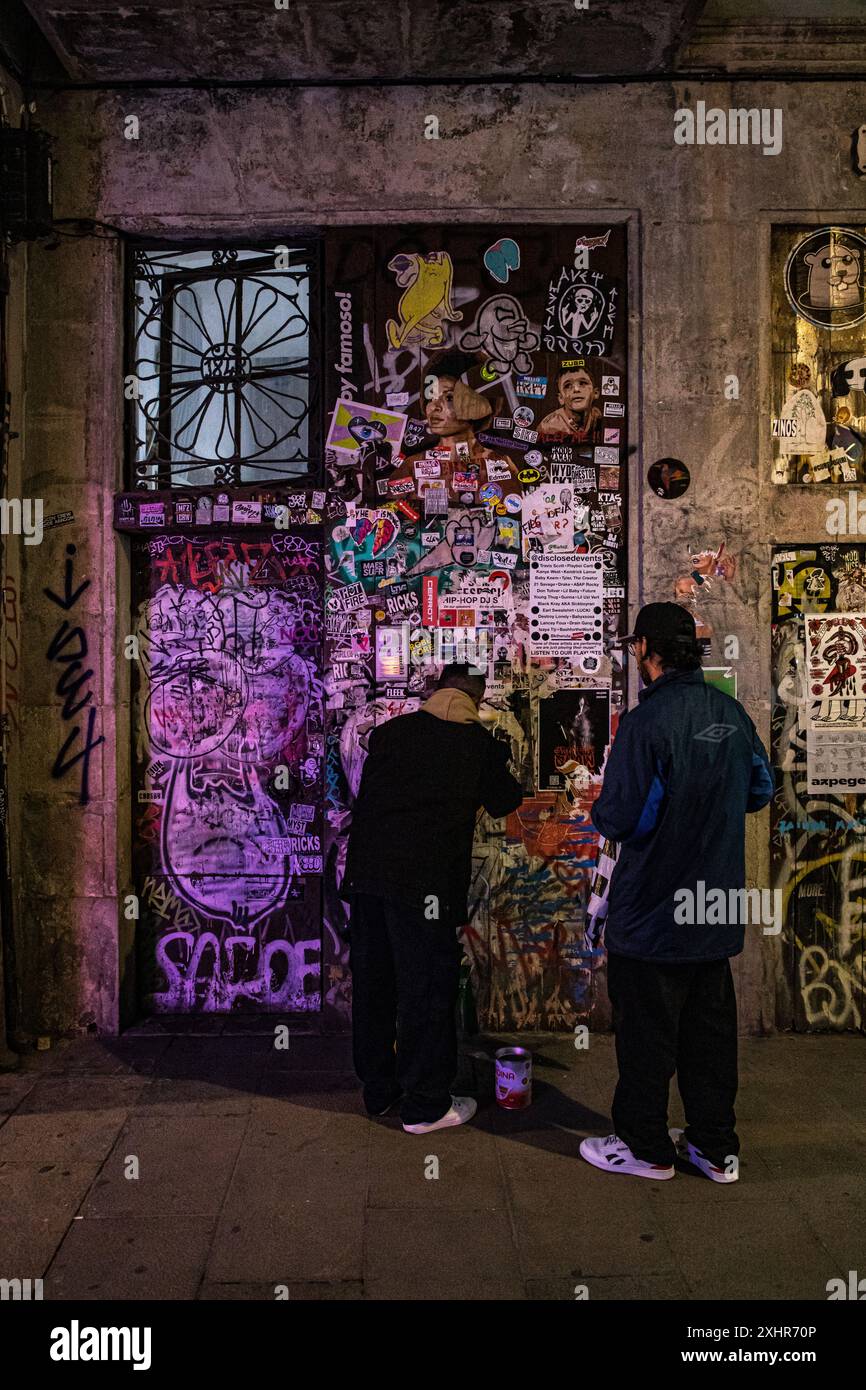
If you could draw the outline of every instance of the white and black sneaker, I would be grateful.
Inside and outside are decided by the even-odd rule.
[[[715,1164],[692,1144],[684,1140],[684,1131],[680,1129],[670,1129],[669,1133],[677,1148],[679,1157],[689,1163],[700,1171],[714,1182],[726,1184],[738,1181],[739,1173],[737,1164],[732,1172]]]
[[[458,1126],[464,1124],[473,1117],[477,1109],[477,1102],[472,1098],[468,1097],[452,1096],[452,1104],[448,1111],[436,1121],[426,1123],[402,1124],[405,1132],[415,1134],[426,1134],[444,1128]]]
[[[593,1166],[612,1173],[620,1173],[660,1180],[672,1179],[675,1175],[674,1165],[654,1164],[638,1159],[634,1156],[627,1144],[614,1134],[604,1138],[589,1138],[582,1141],[579,1151],[582,1157]]]

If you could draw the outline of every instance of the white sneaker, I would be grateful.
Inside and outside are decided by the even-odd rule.
[[[586,1161],[600,1169],[614,1173],[621,1173],[661,1180],[671,1179],[676,1175],[674,1166],[652,1164],[636,1158],[626,1144],[615,1135],[605,1138],[587,1138],[580,1145],[579,1152]]]
[[[469,1097],[452,1096],[452,1104],[449,1110],[439,1119],[433,1122],[413,1124],[402,1124],[405,1132],[416,1134],[424,1134],[448,1127],[458,1126],[466,1123],[473,1117],[477,1109],[477,1102]]]
[[[684,1130],[678,1129],[670,1129],[669,1133],[677,1148],[680,1157],[697,1168],[713,1181],[719,1183],[730,1183],[738,1181],[739,1174],[738,1165],[732,1173],[714,1164],[690,1143],[683,1139]]]

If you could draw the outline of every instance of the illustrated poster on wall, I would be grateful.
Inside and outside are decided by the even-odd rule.
[[[538,703],[538,788],[543,791],[563,789],[572,782],[600,778],[610,737],[610,691],[598,689],[558,690]]]
[[[809,702],[809,726],[816,729],[835,727],[866,728],[866,613],[810,614],[805,616],[807,651]]]

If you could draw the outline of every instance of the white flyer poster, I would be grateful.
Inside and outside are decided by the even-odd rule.
[[[807,756],[807,790],[809,794],[866,794],[866,728],[820,729],[808,728],[806,734]]]
[[[602,653],[603,645],[603,564],[598,555],[552,550],[532,554],[530,562],[530,648],[533,656],[575,657],[588,652]]]
[[[523,559],[527,560],[531,551],[558,549],[571,550],[573,545],[574,521],[574,490],[572,486],[560,484],[548,484],[534,488],[523,495],[522,502],[522,531]]]

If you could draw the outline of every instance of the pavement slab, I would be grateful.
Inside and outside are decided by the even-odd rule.
[[[866,1041],[860,1035],[753,1038],[741,1040],[740,1182],[716,1185],[682,1162],[670,1183],[601,1172],[579,1159],[581,1138],[608,1133],[616,1064],[612,1037],[590,1034],[588,1047],[575,1047],[576,1035],[494,1035],[463,1043],[458,1086],[478,1098],[479,1110],[469,1127],[406,1136],[396,1115],[372,1120],[365,1114],[347,1037],[319,1037],[288,1022],[288,1049],[274,1047],[276,1020],[205,1020],[206,1028],[161,1021],[118,1039],[88,1039],[26,1058],[20,1072],[0,1075],[0,1276],[45,1279],[45,1298],[222,1300],[612,1301],[826,1299],[827,1280],[863,1268],[866,1226]],[[531,1048],[534,1062],[533,1103],[523,1111],[504,1111],[494,1101],[494,1052],[513,1042]],[[672,1083],[669,1123],[682,1125],[682,1105]]]

